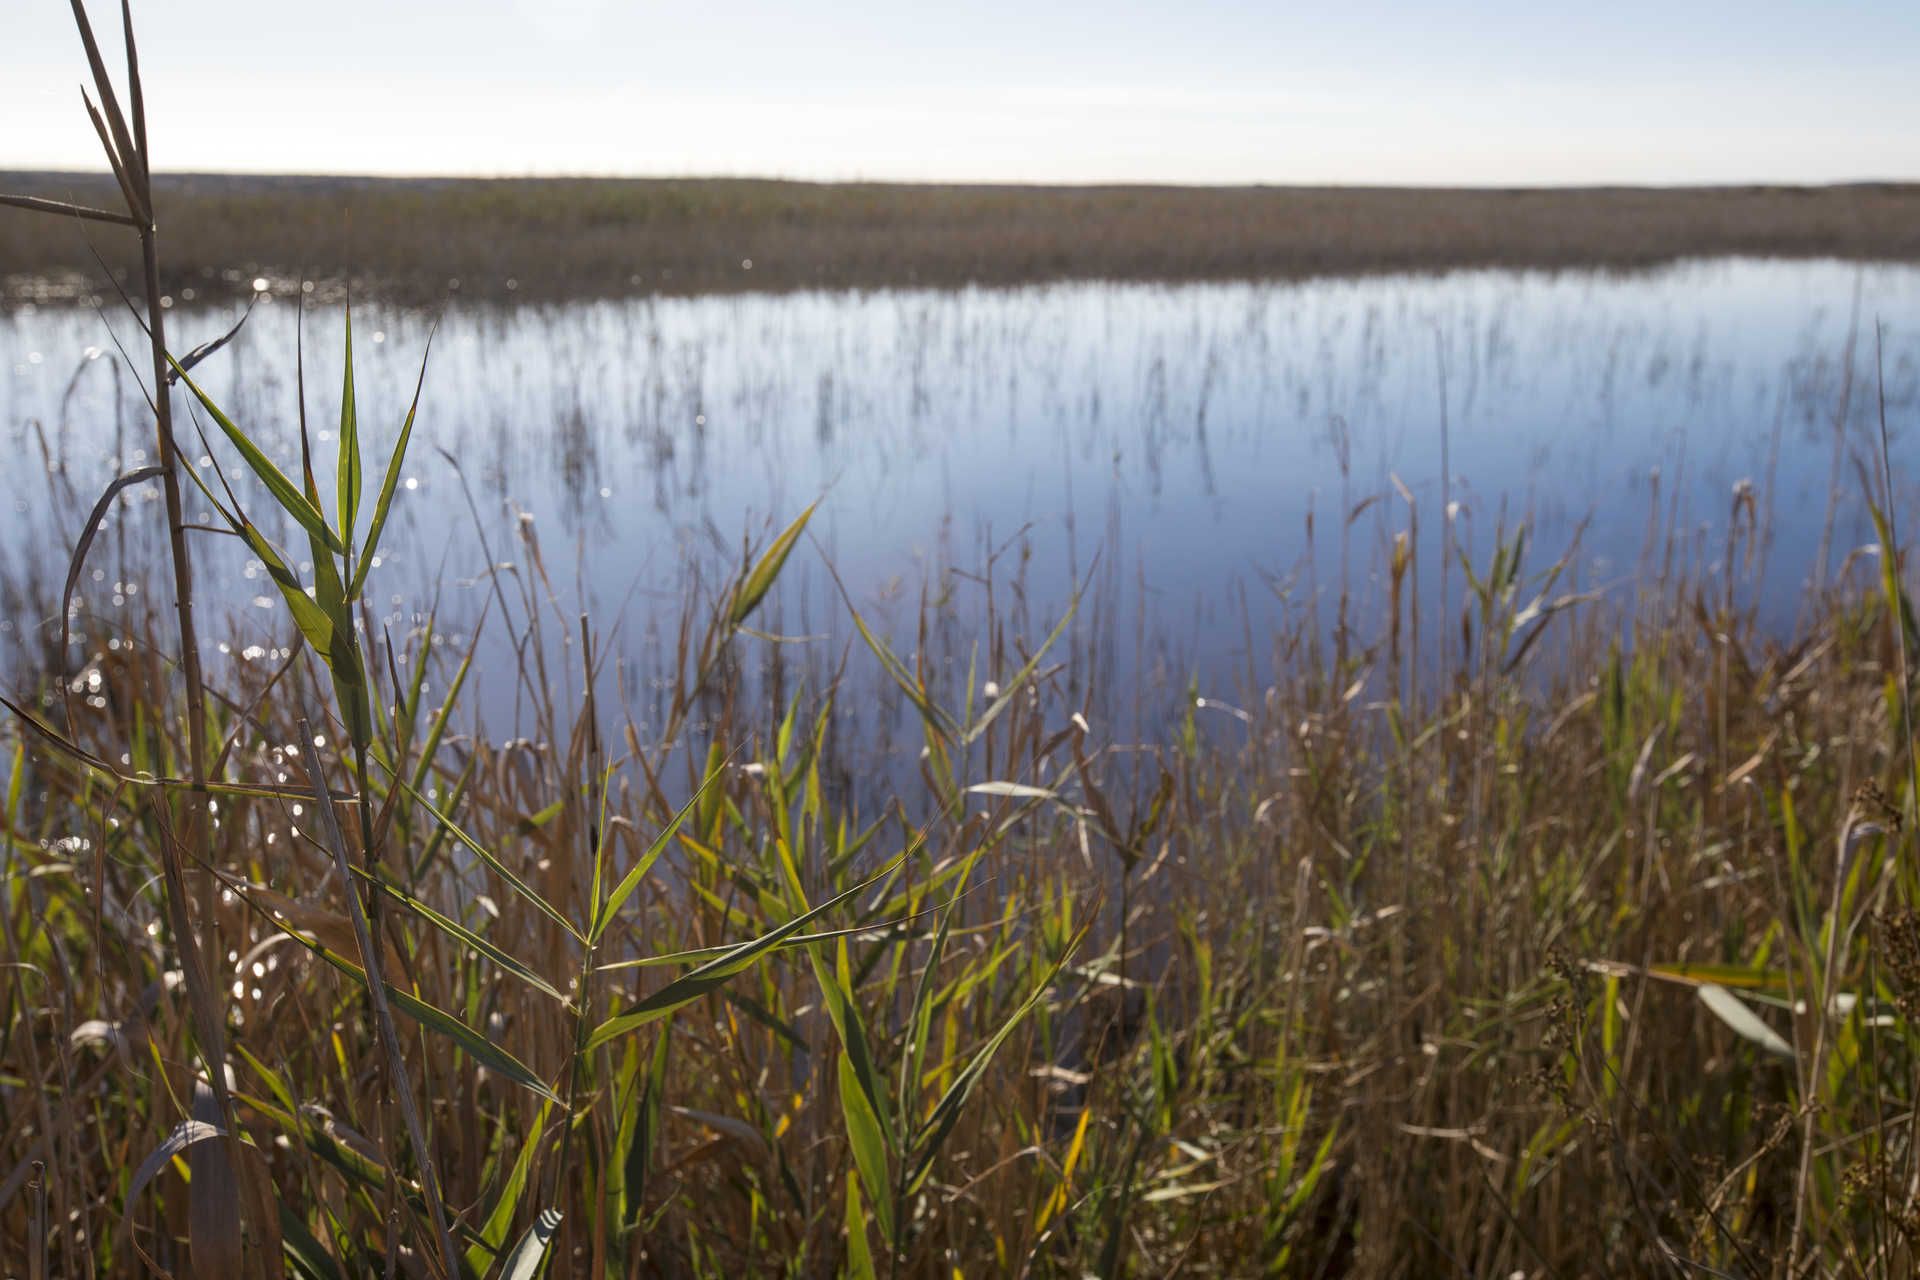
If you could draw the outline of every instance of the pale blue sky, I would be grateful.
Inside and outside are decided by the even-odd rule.
[[[580,0],[353,0],[311,5],[273,0],[135,0],[158,169],[382,173],[750,174],[829,179],[1479,184],[1666,183],[1920,178],[1920,0],[1843,3],[1478,3],[1441,6],[1381,0],[1322,3],[889,3],[855,0],[792,4]],[[63,0],[0,0],[0,167],[96,167],[96,146],[75,91],[85,64]],[[102,34],[118,33],[117,12],[93,0]]]

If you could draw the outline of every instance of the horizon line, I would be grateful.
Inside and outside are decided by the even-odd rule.
[[[245,179],[296,181],[413,182],[748,183],[827,187],[872,186],[914,188],[995,188],[1032,190],[1325,191],[1552,193],[1642,191],[1667,192],[1701,192],[1757,190],[1833,190],[1881,187],[1920,187],[1920,173],[1910,177],[1866,176],[1816,181],[1752,178],[1736,181],[1685,182],[1679,181],[1504,182],[1288,181],[1275,180],[1206,182],[1144,179],[1041,180],[967,177],[920,179],[858,176],[829,178],[738,172],[595,173],[591,172],[414,172],[188,168],[155,171],[154,179]],[[0,176],[113,178],[105,169],[0,164]]]

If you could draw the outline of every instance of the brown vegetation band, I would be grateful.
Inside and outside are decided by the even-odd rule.
[[[164,289],[213,294],[241,289],[258,274],[354,283],[356,290],[410,303],[438,300],[456,278],[462,296],[528,299],[802,288],[1025,283],[1073,279],[1183,280],[1283,278],[1476,266],[1634,268],[1695,256],[1734,255],[1920,260],[1920,184],[1672,189],[1438,190],[1355,188],[1032,187],[830,184],[728,179],[399,179],[182,175],[155,179],[156,210],[166,244]],[[112,231],[0,208],[0,302],[32,298],[48,278],[98,278],[94,247],[116,268],[134,263],[130,240]],[[87,204],[116,204],[112,179],[101,174],[0,173],[0,189]]]

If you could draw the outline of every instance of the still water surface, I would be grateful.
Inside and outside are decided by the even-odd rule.
[[[1038,640],[1082,581],[1100,601],[1076,620],[1075,652],[1098,654],[1111,680],[1177,695],[1191,675],[1220,692],[1264,678],[1272,628],[1351,582],[1357,600],[1378,602],[1386,548],[1414,501],[1425,532],[1420,577],[1433,595],[1445,444],[1459,542],[1484,562],[1498,524],[1527,521],[1542,566],[1586,523],[1576,562],[1580,586],[1620,589],[1639,569],[1652,505],[1712,563],[1738,482],[1753,482],[1771,544],[1754,599],[1772,626],[1789,626],[1824,530],[1837,441],[1846,458],[1876,447],[1882,380],[1897,470],[1920,475],[1920,268],[1728,259],[1627,276],[1485,272],[1278,284],[1126,285],[663,299],[510,309],[454,308],[439,317],[412,454],[373,595],[404,626],[438,593],[443,620],[477,617],[487,557],[526,565],[525,531],[537,534],[560,619],[585,608],[614,638],[630,691],[658,676],[687,587],[821,498],[813,532],[757,624],[803,641],[817,669],[831,667],[852,634],[827,561],[861,610],[908,648],[923,583],[957,617],[979,614],[977,574],[999,548],[998,579],[1023,578],[1016,623]],[[0,439],[8,450],[0,569],[9,584],[58,583],[81,515],[113,473],[148,460],[139,389],[94,309],[41,307],[0,316]],[[206,388],[291,470],[297,459],[294,305],[275,297],[203,369]],[[377,473],[404,411],[435,316],[365,307],[355,314],[359,399],[369,470]],[[225,539],[202,550],[212,629],[228,637],[231,662],[286,639],[259,569]],[[141,539],[160,524],[157,492],[122,502],[83,587],[89,609],[110,610],[129,582],[162,584]],[[340,310],[314,307],[306,316],[308,412],[329,459],[339,393]],[[494,733],[519,732],[522,715],[499,648],[482,666],[482,700]],[[230,326],[238,312],[179,306],[170,315],[175,346],[184,350]],[[31,623],[17,597],[0,637],[0,661],[16,668]],[[1870,537],[1862,507],[1840,508],[1833,559]],[[138,331],[113,322],[130,351]]]

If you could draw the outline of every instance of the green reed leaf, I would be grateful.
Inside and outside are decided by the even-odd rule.
[[[557,1103],[561,1100],[541,1077],[488,1037],[442,1009],[394,985],[390,980],[381,983],[392,1006],[423,1027],[447,1038],[474,1061],[543,1098]],[[241,884],[229,882],[229,887],[277,929],[364,989],[370,989],[363,967],[316,940],[306,936],[249,897]]]
[[[845,1125],[860,1178],[877,1189],[874,1202],[875,1216],[879,1221],[883,1237],[893,1239],[890,1198],[886,1189],[891,1186],[887,1146],[880,1118],[860,1080],[851,1055],[843,1051],[838,1063],[839,1092]]]
[[[660,1130],[662,1104],[671,1038],[669,1021],[658,1033],[644,1078],[630,1096],[629,1110],[623,1113],[621,1124],[622,1141],[616,1144],[616,1150],[624,1153],[620,1165],[624,1201],[619,1221],[629,1226],[639,1221],[653,1146]]]
[[[729,623],[736,628],[753,612],[771,588],[785,564],[794,546],[818,505],[818,500],[805,509],[797,519],[782,532],[739,586],[729,609]]]
[[[958,727],[949,714],[935,703],[917,675],[897,656],[889,646],[870,629],[849,598],[847,602],[850,615],[860,635],[895,684],[919,712],[930,734],[948,740],[957,735]]]
[[[351,321],[351,302],[346,307],[344,370],[338,448],[337,494],[340,532],[347,545],[351,547],[361,496],[362,474],[358,433]]]
[[[612,891],[597,911],[595,920],[588,933],[588,940],[595,943],[601,938],[614,916],[640,884],[648,872],[678,832],[687,816],[699,806],[707,792],[725,774],[723,768],[710,772],[698,790],[673,816]]]
[[[414,785],[395,776],[394,781],[449,834],[503,878],[513,889],[577,940],[584,943],[586,939],[566,916],[529,886],[496,855],[470,836],[439,809]]]
[[[423,356],[414,394],[388,464],[376,502],[366,541],[360,552],[359,560],[350,580],[349,596],[357,598],[371,569],[399,482],[414,425],[434,336],[437,331],[437,324],[434,333],[430,333]]]
[[[214,420],[283,510],[335,554],[345,554],[345,548],[339,537],[327,524],[323,515],[292,482],[215,403],[191,378],[177,359],[169,355],[169,360],[191,392]]]
[[[930,1172],[938,1151],[957,1123],[971,1094],[984,1074],[992,1058],[1016,1028],[1047,993],[1069,957],[1086,935],[1088,926],[1083,926],[1045,977],[1037,983],[1032,993],[1010,1016],[953,1080],[922,1127],[913,1145],[920,1153],[908,1183],[909,1192],[918,1190]]]
[[[822,995],[823,1003],[839,1037],[868,1110],[875,1113],[885,1147],[893,1142],[883,1119],[888,1110],[885,1084],[875,1069],[870,1044],[860,1019],[854,996],[853,982],[846,939],[840,938],[834,948],[835,961],[830,967],[823,955],[824,948],[816,946],[809,954]],[[885,1179],[874,1186],[890,1185]]]
[[[256,527],[242,517],[237,523],[237,531],[264,566],[283,598],[296,625],[313,649],[325,659],[331,655],[334,642],[334,625],[331,617],[305,590],[295,573],[280,554]]]
[[[517,1245],[503,1267],[500,1280],[533,1280],[543,1269],[548,1251],[563,1216],[558,1209],[549,1208],[542,1211]]]
[[[860,1192],[860,1175],[850,1170],[846,1180],[845,1227],[847,1238],[847,1263],[845,1273],[847,1280],[876,1280],[876,1273],[867,1236],[867,1222]],[[880,1193],[883,1198],[886,1191]]]
[[[339,711],[354,747],[364,750],[374,739],[370,691],[365,666],[353,623],[351,602],[347,597],[332,555],[318,538],[310,538],[315,580],[312,600],[329,619],[330,631],[327,644],[315,646],[333,678]]]
[[[279,1223],[285,1256],[294,1274],[302,1280],[341,1280],[341,1273],[336,1263],[293,1210],[282,1202],[279,1208]]]
[[[1025,684],[1037,669],[1044,655],[1063,634],[1076,614],[1081,596],[1077,591],[1064,613],[1044,641],[1024,665],[1006,684],[999,694],[962,736],[962,743],[970,743],[980,738],[1023,688]],[[971,696],[971,681],[969,681],[969,696]]]
[[[377,879],[359,868],[352,868],[359,878],[373,881],[381,893],[424,922],[462,945],[482,955],[529,987],[563,1004],[568,1004],[568,997],[524,962],[515,957],[481,934],[445,915],[400,887],[383,879]]]
[[[479,1231],[481,1243],[470,1246],[465,1255],[466,1264],[477,1274],[485,1274],[492,1260],[500,1255],[529,1179],[533,1159],[538,1150],[552,1104],[543,1102],[530,1133],[522,1137],[519,1151],[492,1209]]]
[[[941,959],[950,934],[954,914],[960,899],[965,893],[975,864],[990,845],[983,843],[970,852],[958,869],[955,892],[942,911],[938,928],[933,938],[923,967],[917,979],[909,1013],[907,1040],[901,1060],[897,1098],[900,1133],[911,1132],[913,1098],[931,1029],[936,979]]]
[[[590,1034],[584,1047],[588,1052],[623,1034],[655,1020],[720,987],[818,917],[880,881],[908,855],[903,854],[875,876],[847,890],[761,936],[741,944],[676,979],[624,1011],[607,1019]]]

